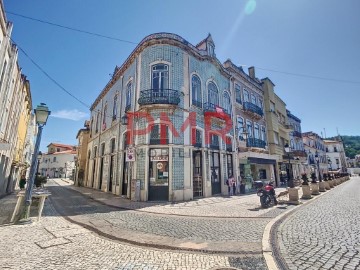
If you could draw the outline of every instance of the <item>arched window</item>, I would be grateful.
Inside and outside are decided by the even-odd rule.
[[[208,85],[208,102],[210,103],[210,107],[212,105],[219,105],[219,100],[218,89],[216,85],[212,82],[209,82]]]
[[[129,111],[131,108],[131,98],[132,94],[131,96],[132,86],[132,82],[129,82],[126,87],[126,101],[125,112]]]
[[[100,113],[98,110],[96,118],[96,126],[95,133],[98,133],[99,129],[100,122],[99,124],[100,120]]]
[[[242,117],[238,116],[237,118],[237,122],[238,136],[239,140],[244,140],[243,136],[244,130],[244,119]]]
[[[107,112],[107,108],[108,106],[106,102],[105,104],[103,113],[102,126],[102,130],[105,130],[106,128],[106,124]]]
[[[192,104],[196,106],[201,108],[202,106],[202,101],[201,86],[201,82],[198,76],[194,75],[192,77]]]
[[[113,102],[113,115],[112,119],[115,120],[116,120],[117,116],[117,106],[118,94],[115,94]]]
[[[169,87],[169,70],[168,65],[164,64],[157,64],[153,66],[152,67],[152,89],[155,90],[159,90],[168,89]]]
[[[224,92],[223,97],[223,107],[225,110],[225,112],[231,115],[231,105],[230,94],[229,96],[228,92]]]

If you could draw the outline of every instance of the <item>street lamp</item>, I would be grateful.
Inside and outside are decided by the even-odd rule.
[[[37,125],[38,126],[38,130],[34,152],[32,157],[32,161],[30,170],[29,179],[26,189],[25,198],[25,205],[23,221],[22,222],[28,223],[32,221],[29,219],[30,211],[30,207],[32,200],[32,194],[34,183],[35,177],[35,173],[37,170],[37,166],[38,164],[37,159],[39,155],[39,150],[42,133],[43,128],[46,124],[48,117],[51,113],[45,103],[40,103],[34,111]]]
[[[244,124],[243,131],[241,134],[244,140],[245,140],[246,146],[247,148],[248,146],[248,136],[249,134],[246,129],[246,127]]]
[[[318,172],[319,182],[322,182],[321,173],[320,175],[320,171],[319,160],[320,162],[318,153],[316,150],[315,156],[316,164],[317,162]]]
[[[290,157],[291,147],[286,143],[284,147],[285,152],[288,154],[288,162],[287,175],[289,183],[289,187],[292,188],[294,188],[294,183],[292,177],[291,179],[290,171],[290,167],[291,165],[290,160],[291,162]]]

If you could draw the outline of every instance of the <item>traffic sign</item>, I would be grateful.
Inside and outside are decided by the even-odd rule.
[[[126,152],[126,162],[134,162],[135,160],[135,150],[134,148],[130,146],[131,147],[127,147]]]

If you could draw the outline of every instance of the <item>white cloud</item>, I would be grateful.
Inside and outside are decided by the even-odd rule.
[[[61,110],[54,112],[52,112],[50,116],[58,118],[67,119],[75,121],[79,121],[88,118],[88,114],[84,112],[82,112],[76,109],[72,109],[74,110]]]

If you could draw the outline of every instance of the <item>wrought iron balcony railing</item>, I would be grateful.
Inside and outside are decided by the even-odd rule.
[[[231,116],[230,112],[228,110],[217,105],[212,103],[204,103],[204,107],[203,108],[205,112],[217,112],[221,113],[222,112],[230,116]]]
[[[307,157],[307,153],[305,151],[301,150],[294,150],[291,152],[294,157]]]
[[[250,102],[244,102],[243,105],[244,110],[247,111],[254,113],[260,116],[263,116],[263,110],[258,106]]]
[[[254,138],[248,138],[246,144],[247,148],[248,147],[265,148],[266,146],[266,142],[260,139]]]
[[[151,89],[147,90],[143,90],[140,92],[140,96],[138,100],[139,105],[163,104],[176,105],[180,104],[180,92],[176,90],[170,89]]]

